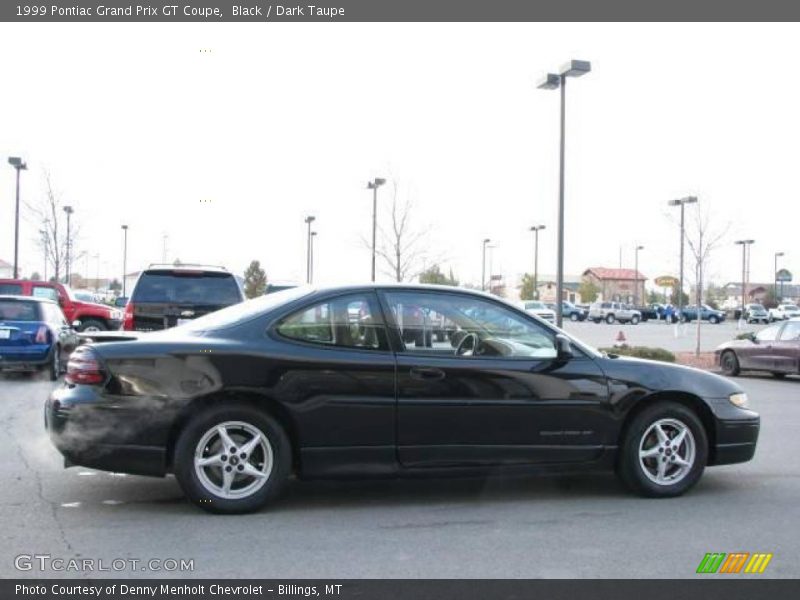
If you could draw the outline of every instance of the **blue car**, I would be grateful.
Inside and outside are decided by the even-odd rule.
[[[42,298],[5,295],[0,295],[0,371],[46,371],[53,382],[64,370],[67,358],[81,340],[67,322],[58,304],[51,300]]]

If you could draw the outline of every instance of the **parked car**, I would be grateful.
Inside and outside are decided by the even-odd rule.
[[[68,323],[62,311],[54,301],[43,298],[22,296],[0,295],[0,371],[46,371],[51,380],[56,380],[63,371],[66,359],[79,343],[79,338]]]
[[[725,320],[725,312],[711,308],[706,304],[701,305],[700,316],[701,320],[705,320],[713,324],[718,324]],[[686,306],[681,309],[680,318],[680,322],[689,322],[697,319],[697,306]]]
[[[761,304],[747,304],[745,308],[744,318],[747,323],[757,323],[761,322],[765,323],[769,323],[769,314]]]
[[[715,351],[717,361],[725,375],[734,376],[745,370],[766,371],[780,378],[788,374],[800,374],[800,318],[794,318],[789,320],[773,324],[746,338],[727,342],[719,346]]]
[[[64,386],[52,391],[46,404],[46,429],[67,464],[157,477],[172,472],[190,501],[211,512],[234,513],[256,510],[277,496],[291,474],[304,478],[437,474],[447,470],[524,473],[587,469],[615,470],[634,491],[650,497],[677,496],[694,486],[706,466],[744,462],[754,455],[760,423],[740,386],[722,376],[673,364],[602,354],[527,312],[488,294],[436,286],[372,285],[321,289],[300,288],[263,296],[219,311],[173,329],[128,340],[82,345],[71,355]],[[456,328],[448,340],[420,346],[406,337],[397,319],[406,309],[441,314]]]
[[[165,329],[173,327],[244,300],[243,292],[233,274],[221,267],[183,264],[184,265],[152,265],[141,273],[135,284],[125,308],[123,323],[123,329],[127,331],[148,331]]]
[[[642,322],[643,321],[654,320],[660,320],[663,308],[660,304],[651,304],[644,306],[638,306],[634,307],[640,312]]]
[[[800,317],[800,307],[794,304],[788,304],[784,303],[777,306],[777,307],[769,309],[768,313],[770,321],[773,322],[780,320],[784,320],[797,317]]]
[[[122,312],[106,305],[80,300],[68,285],[54,282],[37,281],[14,279],[0,279],[0,294],[28,296],[47,298],[57,302],[64,314],[68,322],[74,325],[77,331],[84,332],[92,332],[118,329],[121,323]]]
[[[583,309],[565,300],[562,304],[562,319],[568,319],[574,322],[583,321],[588,317],[588,309]],[[555,303],[545,303],[547,307],[554,311],[556,314],[557,304]]]
[[[531,300],[521,301],[521,307],[526,311],[536,316],[549,322],[554,323],[556,318],[556,313],[554,309],[548,307],[544,302]]]
[[[596,323],[605,322],[611,324],[617,321],[624,323],[638,324],[641,319],[641,313],[630,305],[624,304],[617,302],[597,302],[592,304],[589,310],[588,318]]]

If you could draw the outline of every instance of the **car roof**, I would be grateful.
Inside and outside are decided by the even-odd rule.
[[[51,299],[42,297],[28,296],[5,294],[0,294],[0,300],[15,300],[33,302],[42,302],[46,303],[57,304]]]
[[[188,263],[182,263],[177,265],[167,263],[163,264],[157,263],[152,263],[142,272],[145,273],[152,271],[195,271],[216,272],[220,273],[231,274],[229,270],[224,267],[215,265],[194,264]]]

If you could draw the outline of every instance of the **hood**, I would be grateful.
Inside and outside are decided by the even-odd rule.
[[[718,375],[699,369],[675,364],[628,357],[609,355],[598,360],[609,378],[629,387],[637,387],[650,391],[680,391],[707,398],[726,398],[732,394],[742,392],[742,388],[730,380]]]

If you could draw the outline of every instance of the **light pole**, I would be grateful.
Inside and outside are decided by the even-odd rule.
[[[780,298],[778,295],[778,281],[777,277],[778,277],[777,273],[778,269],[777,265],[778,261],[778,258],[784,256],[784,252],[776,252],[774,255],[774,292],[776,300],[779,304],[782,299],[782,293]]]
[[[560,88],[561,93],[560,104],[561,109],[560,116],[560,167],[559,190],[558,229],[558,249],[556,283],[558,300],[556,304],[557,326],[561,327],[563,323],[563,305],[564,249],[564,204],[565,170],[565,121],[566,99],[566,85],[567,77],[580,77],[591,71],[590,61],[572,60],[561,69],[559,74],[548,73],[542,82],[538,85],[538,89],[555,89]]]
[[[18,259],[19,237],[19,215],[20,193],[20,172],[27,169],[26,163],[19,157],[9,157],[8,162],[16,171],[16,189],[15,212],[14,255],[13,274],[13,278],[17,279],[19,275]]]
[[[66,205],[63,208],[67,216],[67,228],[66,251],[66,283],[71,286],[71,252],[72,248],[71,231],[71,214],[73,214],[74,210],[72,206]]]
[[[740,324],[745,318],[746,292],[746,271],[748,247],[755,242],[749,238],[748,240],[738,240],[733,243],[743,246],[742,247],[742,303],[740,317]]]
[[[311,284],[311,260],[312,262],[311,254],[312,250],[311,233],[311,223],[315,221],[315,217],[310,215],[303,220],[307,226],[307,283]]]
[[[638,256],[639,251],[644,249],[644,246],[638,245],[635,248],[635,285],[634,302],[637,306],[640,305],[639,296],[639,273],[638,269],[639,265]]]
[[[528,229],[534,233],[534,265],[533,298],[534,300],[538,300],[538,243],[539,231],[546,229],[545,225],[539,225],[535,226],[532,226]]]
[[[48,234],[46,230],[39,230],[39,234],[40,234],[43,245],[44,254],[44,258],[43,281],[47,282],[47,273],[48,251]]]
[[[678,305],[678,316],[683,307],[683,292],[684,270],[684,252],[685,230],[685,205],[699,202],[696,196],[690,196],[679,199],[671,200],[668,203],[669,206],[680,206],[681,213],[680,220],[680,253],[679,276]]]
[[[491,241],[489,238],[485,238],[482,243],[482,273],[481,288],[484,292],[486,288],[485,282],[486,282],[485,278],[486,266],[486,252],[487,244]]]
[[[123,243],[123,262],[122,285],[122,298],[126,297],[126,286],[127,264],[127,251],[128,229],[128,224],[124,224],[120,226],[123,231],[124,242]]]
[[[314,241],[317,235],[317,231],[311,231],[310,254],[310,273],[309,282],[313,284],[314,268]]]
[[[376,277],[376,241],[377,219],[377,192],[378,188],[386,183],[385,178],[376,178],[372,181],[368,182],[367,189],[373,190],[372,232],[371,261],[371,281],[375,283]]]

